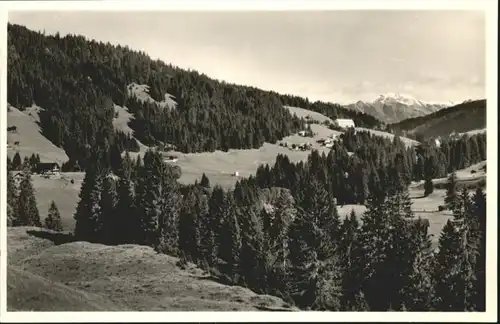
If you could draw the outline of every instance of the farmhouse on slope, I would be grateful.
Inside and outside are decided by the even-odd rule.
[[[346,129],[351,127],[354,128],[355,126],[354,121],[351,119],[336,119],[335,121],[334,119],[334,124],[338,127],[343,128],[341,129]]]

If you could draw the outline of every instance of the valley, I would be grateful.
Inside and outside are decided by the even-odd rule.
[[[486,99],[458,104],[425,102],[409,95],[386,93],[371,101],[344,105],[228,82],[194,70],[178,67],[123,44],[115,45],[74,34],[49,34],[9,22],[7,29],[8,38],[7,185],[7,305],[9,311],[456,311],[485,311],[486,209]],[[354,84],[327,91],[355,89]]]

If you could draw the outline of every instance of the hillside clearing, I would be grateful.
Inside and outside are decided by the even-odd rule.
[[[129,95],[133,95],[139,100],[143,102],[150,102],[155,103],[159,106],[163,108],[168,108],[172,109],[176,108],[177,104],[174,99],[174,97],[170,94],[166,93],[163,100],[159,102],[155,100],[150,96],[149,91],[149,85],[138,84],[136,83],[132,83],[127,86],[127,91]]]
[[[38,112],[40,108],[36,106],[29,107],[24,112],[12,106],[8,105],[10,110],[7,113],[7,122],[8,126],[16,126],[17,130],[7,132],[7,154],[11,159],[18,151],[22,159],[26,156],[30,156],[34,153],[40,155],[41,162],[56,162],[60,164],[64,163],[69,159],[64,150],[56,146],[41,134],[41,130],[38,124]],[[15,145],[17,141],[19,144]]]
[[[114,104],[115,116],[113,119],[113,125],[115,130],[120,131],[128,135],[133,136],[134,132],[132,128],[129,126],[129,122],[134,118],[133,114],[129,113],[129,112],[127,107],[117,106],[119,105]]]
[[[8,265],[7,269],[9,280],[7,302],[8,311],[93,310],[110,311],[114,310],[129,311],[252,311],[262,308],[290,310],[282,300],[273,296],[256,294],[246,288],[224,285],[211,280],[202,271],[191,264],[184,270],[176,266],[177,258],[157,253],[150,247],[130,245],[110,246],[85,242],[77,242],[55,245],[47,239],[35,237],[48,232],[34,228],[18,227],[8,229]],[[21,257],[17,255],[19,251],[18,246],[26,246]],[[42,242],[43,248],[31,248]]]
[[[314,120],[320,123],[322,123],[326,121],[333,123],[333,120],[326,116],[320,113],[298,107],[284,106],[284,108],[288,109],[292,115],[296,113],[297,117],[306,119],[306,117],[310,117],[311,120]]]

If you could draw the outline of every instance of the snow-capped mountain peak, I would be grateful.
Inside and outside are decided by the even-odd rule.
[[[388,123],[400,121],[404,119],[409,118],[426,115],[447,107],[453,106],[453,102],[445,103],[425,102],[407,94],[389,92],[384,94],[380,94],[374,101],[358,101],[354,104],[347,105],[346,107],[352,109],[372,115]]]
[[[425,105],[423,102],[409,95],[404,95],[397,93],[385,93],[387,94],[382,94],[374,101],[377,102],[386,104],[395,103],[399,103],[407,105],[415,106],[420,106]]]

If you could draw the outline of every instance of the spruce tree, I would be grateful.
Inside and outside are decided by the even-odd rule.
[[[48,216],[45,219],[45,228],[56,231],[61,231],[63,230],[61,221],[61,217],[57,207],[54,201],[52,201],[49,208],[48,212]]]
[[[426,197],[433,193],[434,189],[434,185],[432,179],[433,178],[426,178],[424,184],[424,196]]]
[[[160,241],[159,244],[160,250],[167,254],[174,255],[178,255],[179,227],[179,215],[182,202],[182,198],[179,189],[179,185],[177,180],[180,176],[176,168],[166,165],[161,168],[161,180],[160,207],[159,230]]]
[[[114,217],[114,221],[110,222],[116,227],[113,231],[113,244],[129,244],[136,243],[138,239],[139,220],[138,219],[131,177],[132,172],[130,158],[127,152],[124,158],[119,172],[120,176],[117,187],[117,199]]]
[[[480,238],[478,244],[478,255],[474,266],[475,278],[473,285],[474,294],[473,295],[475,310],[478,311],[485,311],[486,295],[486,287],[485,283],[486,273],[486,197],[481,188],[477,188],[473,198],[474,205],[473,208],[473,216],[478,222],[478,229]]]
[[[189,192],[185,195],[180,212],[179,227],[179,248],[190,261],[196,261],[198,257],[198,253],[199,235],[197,226],[199,217],[196,204],[197,205],[198,201],[197,194],[199,194],[195,188],[190,188]]]
[[[161,187],[161,170],[162,164],[161,157],[153,151],[147,151],[144,157],[144,165],[140,170],[137,186],[136,195],[136,201],[140,227],[139,244],[151,246],[158,246],[160,236],[159,229],[160,213]]]
[[[434,275],[436,295],[435,304],[437,309],[441,311],[469,311],[474,310],[475,306],[474,291],[474,282],[476,281],[475,266],[478,257],[480,237],[478,235],[478,230],[477,221],[474,217],[473,213],[472,204],[465,188],[462,193],[455,203],[454,215],[453,220],[449,220],[443,229],[439,243],[439,252],[437,256]]]
[[[86,170],[84,179],[80,190],[79,199],[75,213],[74,218],[76,221],[74,233],[75,237],[80,240],[92,242],[98,242],[98,238],[96,236],[100,223],[99,219],[100,213],[99,203],[102,190],[102,176],[101,171],[98,166],[89,165],[89,166]]]
[[[244,218],[241,229],[241,242],[240,263],[239,267],[243,280],[247,287],[255,291],[262,293],[268,292],[266,288],[268,288],[265,277],[265,268],[263,263],[265,258],[264,243],[264,238],[262,226],[258,219],[254,209],[249,207],[247,210],[247,217]]]
[[[116,208],[118,199],[114,180],[110,177],[106,177],[103,181],[103,188],[100,199],[99,206],[99,210],[100,214],[99,218],[100,226],[97,231],[98,231],[99,241],[106,244],[115,244],[115,232],[118,228],[117,227],[117,221]]]
[[[342,279],[342,295],[340,301],[341,309],[344,311],[359,311],[368,310],[364,297],[361,291],[362,270],[359,253],[360,252],[358,238],[360,227],[355,211],[353,209],[349,216],[344,219],[341,228],[341,237],[339,245],[339,250],[341,263]]]
[[[316,237],[321,231],[313,217],[301,209],[300,209],[289,229],[289,258],[290,266],[287,270],[288,276],[288,292],[298,306],[302,308],[320,310],[339,310],[340,306],[341,274],[337,255],[333,255],[328,259],[323,261],[319,259],[316,250],[320,248],[317,243]]]
[[[15,209],[15,213],[16,213],[14,226],[30,226],[41,227],[42,225],[40,220],[40,216],[35,197],[34,190],[32,184],[31,174],[29,172],[25,172],[22,180],[20,184],[19,195],[17,199],[17,205]]]
[[[214,221],[212,216],[209,211],[208,201],[208,197],[205,195],[200,193],[200,194],[197,198],[199,199],[197,203],[198,216],[196,226],[197,227],[196,232],[199,236],[198,248],[199,256],[199,263],[205,266],[210,266],[214,264],[216,260],[217,256],[217,250],[215,240],[215,234],[212,229],[211,225]]]
[[[204,172],[201,179],[200,185],[205,188],[210,188],[210,182],[208,178],[205,174]]]
[[[448,180],[446,187],[446,192],[445,203],[449,209],[453,211],[456,207],[456,203],[458,198],[457,189],[457,179],[456,172],[454,171],[449,175]]]
[[[223,260],[227,266],[227,270],[232,275],[237,272],[236,268],[239,262],[239,255],[241,244],[241,231],[236,213],[236,205],[232,194],[224,194],[224,197],[221,208],[222,213],[221,224],[218,240],[218,254],[221,260]]]
[[[427,311],[431,309],[432,305],[432,275],[434,255],[433,255],[431,239],[428,230],[429,224],[419,218],[410,222],[410,234],[409,241],[410,247],[408,251],[410,254],[407,282],[403,290],[404,299],[403,304],[406,310],[413,311]]]
[[[367,209],[362,218],[363,222],[359,236],[361,263],[363,267],[363,278],[362,291],[371,310],[380,311],[385,311],[391,308],[398,310],[403,306],[404,296],[402,292],[411,274],[412,254],[410,254],[412,237],[409,224],[413,217],[411,209],[411,203],[407,189],[403,188],[398,191],[392,190],[386,198],[378,197],[371,194],[368,202]],[[378,294],[380,290],[386,291],[383,295]]]
[[[16,152],[16,153],[13,158],[12,163],[12,170],[17,171],[21,169],[22,162],[21,157],[19,153],[20,152]]]

